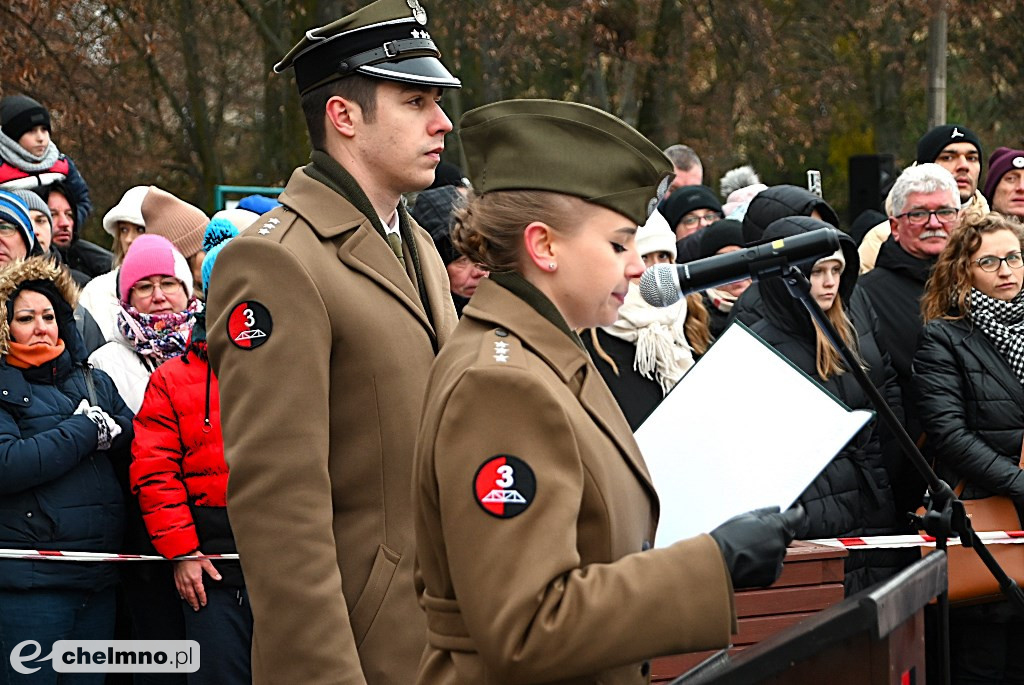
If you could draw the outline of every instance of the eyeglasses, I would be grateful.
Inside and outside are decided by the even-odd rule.
[[[925,225],[933,214],[940,223],[949,223],[955,220],[959,213],[959,209],[949,208],[942,208],[935,210],[914,210],[897,215],[893,218],[906,218],[909,224],[914,225]]]
[[[153,296],[156,287],[158,287],[164,295],[170,295],[176,293],[181,290],[182,284],[179,280],[172,278],[163,278],[157,284],[149,281],[142,281],[132,286],[131,290],[138,296],[142,298],[148,298]]]
[[[1014,252],[1004,257],[986,256],[972,261],[976,264],[985,272],[994,272],[999,270],[1003,261],[1010,269],[1019,269],[1024,267],[1024,256],[1019,252]]]
[[[12,224],[8,223],[0,223],[0,236],[7,237],[14,235],[18,232],[18,227]]]
[[[706,225],[708,225],[722,218],[722,214],[713,211],[706,214],[698,216],[689,216],[682,219],[679,223],[685,227],[690,228],[702,222]]]

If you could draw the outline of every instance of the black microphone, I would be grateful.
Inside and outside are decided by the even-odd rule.
[[[749,278],[755,280],[781,274],[790,263],[828,256],[835,253],[840,247],[838,229],[822,228],[804,233],[770,241],[721,255],[717,255],[683,264],[656,264],[646,270],[640,280],[640,294],[647,303],[657,307],[668,306],[678,301],[682,295]]]

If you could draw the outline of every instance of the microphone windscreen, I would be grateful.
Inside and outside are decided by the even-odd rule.
[[[653,265],[646,270],[641,277],[639,287],[641,296],[645,302],[656,307],[664,307],[673,304],[679,300],[681,296],[680,287],[676,265],[663,263]]]

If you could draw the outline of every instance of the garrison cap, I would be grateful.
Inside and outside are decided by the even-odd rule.
[[[441,88],[460,88],[462,83],[450,73],[439,60],[440,53],[426,29],[427,15],[419,0],[378,0],[357,11],[324,26],[308,30],[303,37],[273,69],[277,74],[293,66],[300,95],[320,86],[356,73],[369,77]]]
[[[467,112],[461,119],[459,135],[467,163],[468,176],[476,194],[502,190],[542,190],[572,195],[622,214],[639,226],[645,224],[656,203],[656,198],[666,189],[673,172],[672,162],[657,147],[636,130],[610,114],[583,104],[550,100],[524,99],[493,103]]]

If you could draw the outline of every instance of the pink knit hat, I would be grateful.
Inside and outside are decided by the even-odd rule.
[[[138,281],[152,276],[161,275],[172,276],[183,282],[188,297],[191,298],[193,293],[193,277],[185,259],[170,241],[160,235],[145,233],[137,237],[130,245],[120,269],[118,279],[121,303],[128,303],[131,289]]]

